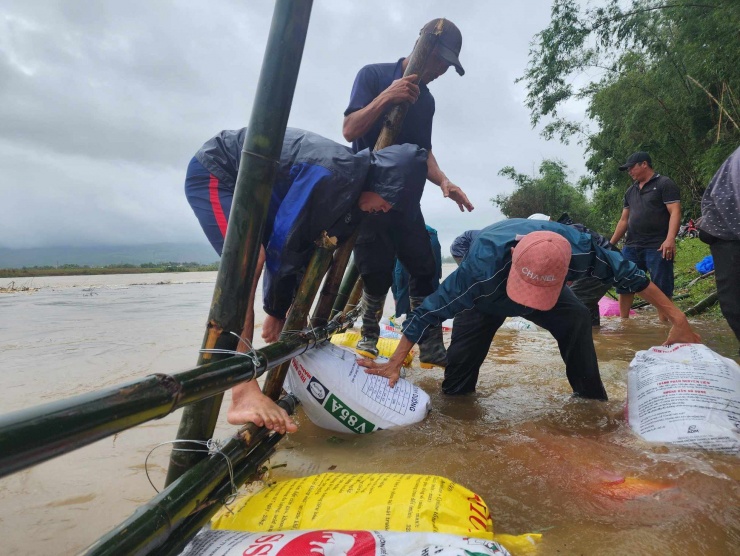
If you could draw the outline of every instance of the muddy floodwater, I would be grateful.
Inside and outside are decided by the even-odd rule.
[[[345,435],[317,428],[298,410],[299,432],[283,440],[271,462],[273,478],[298,477],[326,471],[419,473],[446,476],[479,494],[489,505],[497,533],[541,532],[543,536],[535,554],[731,555],[740,553],[740,458],[647,444],[635,436],[624,419],[627,367],[635,352],[663,342],[668,330],[649,309],[631,319],[605,318],[594,336],[602,375],[610,400],[605,403],[573,399],[554,340],[544,331],[500,330],[485,360],[476,395],[450,398],[440,394],[441,371],[412,368],[406,377],[431,395],[432,409],[426,421],[407,428],[361,436]],[[177,372],[195,365],[213,292],[215,272],[55,278],[16,279],[14,284],[38,289],[0,294],[0,411],[4,413],[117,384],[157,372]],[[0,552],[4,554],[73,554],[85,548],[155,494],[145,475],[144,460],[152,449],[148,473],[159,488],[163,483],[170,446],[157,446],[175,438],[179,412],[0,480]],[[736,340],[724,322],[693,321],[708,347],[729,358],[737,354]],[[216,436],[223,439],[234,431],[221,416]],[[625,477],[631,488],[613,488]],[[0,289],[11,281],[0,280]]]

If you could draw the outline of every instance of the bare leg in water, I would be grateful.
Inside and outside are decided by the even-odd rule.
[[[619,300],[620,318],[629,318],[629,313],[633,303],[634,298],[634,294],[626,293],[628,294],[619,294]]]
[[[227,421],[233,425],[240,425],[249,422],[283,434],[298,431],[297,426],[288,413],[267,396],[263,394],[256,380],[250,380],[233,387],[231,391],[232,401],[227,413]],[[261,248],[260,253],[250,294],[250,298],[242,332],[242,337],[247,339],[251,344],[254,332],[254,302],[257,285],[265,260],[265,250]],[[244,353],[248,350],[243,342],[238,345],[237,351]]]

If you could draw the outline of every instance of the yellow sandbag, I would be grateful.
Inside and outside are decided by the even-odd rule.
[[[481,498],[467,489],[447,479],[438,476],[382,473],[368,474],[325,473],[304,478],[281,481],[257,493],[240,500],[230,510],[222,509],[213,519],[212,528],[257,532],[322,529],[349,530],[371,530],[413,532],[436,532],[489,539],[493,539],[493,526],[489,510]]]
[[[351,348],[356,350],[356,344],[361,338],[359,333],[355,332],[346,332],[341,334],[336,334],[331,338],[331,342],[337,345]],[[380,356],[390,358],[401,340],[397,339],[380,337],[377,343],[377,347]],[[407,367],[412,364],[414,354],[412,349],[403,361],[403,366]]]
[[[535,533],[529,533],[516,536],[505,534],[494,534],[494,540],[508,550],[514,556],[527,556],[536,554],[536,546],[541,540],[542,535]]]

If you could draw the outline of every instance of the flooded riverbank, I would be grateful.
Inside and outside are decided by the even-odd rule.
[[[740,468],[737,457],[647,445],[632,433],[624,418],[627,366],[637,350],[662,343],[668,332],[651,311],[643,311],[628,321],[606,318],[594,335],[602,376],[611,400],[605,403],[573,399],[556,345],[547,332],[500,330],[482,369],[477,394],[453,399],[439,393],[442,371],[411,369],[407,376],[432,396],[432,411],[426,421],[408,428],[362,436],[343,435],[317,428],[299,412],[300,431],[282,442],[272,462],[274,478],[302,476],[323,471],[424,473],[446,476],[477,492],[490,506],[498,533],[543,532],[537,554],[732,554],[740,544]],[[34,279],[30,285],[38,290],[0,295],[0,348],[4,366],[0,378],[0,409],[2,413],[119,383],[155,372],[177,372],[195,364],[215,281],[215,273],[172,274]],[[152,448],[175,437],[180,412],[101,441],[86,448],[0,480],[0,535],[4,554],[74,554],[131,514],[154,494],[144,472],[144,460]],[[737,354],[736,340],[724,322],[696,321],[706,344],[726,358]],[[170,446],[157,447],[149,462],[149,473],[157,486],[162,484]],[[227,437],[233,429],[221,417],[216,437]]]

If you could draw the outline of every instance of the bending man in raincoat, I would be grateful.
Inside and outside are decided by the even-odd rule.
[[[521,316],[550,332],[556,340],[566,368],[566,374],[575,396],[606,400],[607,395],[601,379],[592,338],[590,312],[565,285],[565,281],[591,276],[639,294],[654,306],[673,326],[665,344],[681,342],[698,343],[701,339],[692,330],[684,314],[631,262],[624,260],[620,253],[605,249],[589,234],[555,222],[517,219],[509,219],[482,229],[458,268],[405,320],[401,342],[388,363],[381,364],[368,360],[360,360],[367,373],[387,377],[393,386],[397,382],[404,358],[426,329],[456,315],[442,389],[445,394],[466,394],[475,390],[479,372],[497,330],[508,316]]]
[[[263,308],[266,315],[261,337],[268,342],[277,341],[300,279],[315,249],[314,242],[323,230],[340,242],[349,237],[367,212],[373,218],[394,208],[400,211],[420,194],[426,180],[427,152],[415,145],[396,145],[372,153],[367,149],[354,154],[351,149],[308,131],[288,128],[285,134],[278,172],[272,191],[261,249],[241,337],[251,343],[254,329],[254,301],[257,284],[264,263]],[[186,196],[207,237],[219,255],[222,251],[241,155],[247,128],[222,131],[204,144],[189,164],[185,184]],[[240,383],[232,389],[232,402],[226,417],[231,424],[250,422],[283,433],[297,430],[296,425],[284,410],[262,393],[255,380]]]

